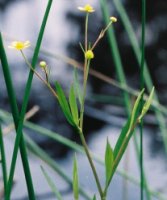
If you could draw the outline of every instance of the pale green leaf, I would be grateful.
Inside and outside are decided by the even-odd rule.
[[[44,168],[41,166],[42,173],[43,173],[46,180],[52,191],[55,195],[58,200],[63,200],[63,199],[60,193],[54,183],[51,179],[50,177]]]
[[[67,103],[66,97],[63,90],[61,86],[57,81],[55,84],[58,97],[58,100],[61,108],[68,122],[73,126],[75,125],[74,121],[71,114],[68,102]]]
[[[78,176],[78,172],[77,161],[76,156],[74,156],[73,167],[73,186],[74,200],[79,200],[79,189]]]
[[[105,155],[105,165],[106,179],[106,185],[107,185],[109,184],[112,173],[112,170],[114,159],[113,151],[109,143],[108,138],[107,141]]]
[[[82,103],[82,95],[79,83],[78,78],[77,70],[78,69],[74,68],[74,86],[78,100],[79,100],[80,106]]]
[[[131,129],[134,124],[136,114],[137,114],[139,106],[139,104],[143,95],[144,91],[144,88],[139,94],[137,98],[133,107],[133,110],[132,110],[130,122],[129,129]]]
[[[69,97],[69,102],[72,115],[73,119],[76,124],[77,126],[79,121],[78,114],[78,108],[75,94],[74,87],[75,86],[71,85]]]
[[[154,91],[155,88],[153,87],[150,94],[148,99],[145,103],[142,109],[141,115],[139,116],[139,120],[141,120],[147,112],[149,109],[153,99]]]

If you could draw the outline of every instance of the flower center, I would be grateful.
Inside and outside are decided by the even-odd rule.
[[[23,49],[24,48],[24,44],[21,42],[17,42],[16,47],[18,49]]]

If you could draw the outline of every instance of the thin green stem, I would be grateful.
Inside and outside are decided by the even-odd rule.
[[[106,26],[104,30],[101,31],[98,37],[91,48],[92,52],[94,49],[102,38],[103,38],[107,30],[108,30],[112,23],[112,22],[111,20],[107,26]]]
[[[54,97],[58,98],[57,94],[50,84],[47,77],[46,81],[32,66],[27,59],[22,50],[21,49],[21,53],[25,61],[28,66],[39,79],[46,85],[53,95]]]
[[[86,60],[85,58],[85,62],[87,62],[85,70],[85,76],[83,86],[83,93],[81,106],[80,119],[80,128],[79,126],[78,130],[82,144],[84,148],[86,154],[91,167],[92,171],[94,175],[98,190],[101,197],[102,198],[103,198],[103,194],[102,187],[101,187],[99,179],[97,174],[96,169],[94,165],[93,160],[90,153],[86,142],[83,134],[83,121],[84,109],[86,93],[87,83],[88,76],[90,64],[90,60],[86,61]]]
[[[94,174],[94,178],[95,178],[98,190],[101,197],[102,200],[104,198],[102,188],[97,174],[96,169],[94,165],[93,160],[90,153],[86,142],[82,131],[80,130],[82,129],[78,129],[78,130],[82,144],[83,146],[88,159],[93,173]]]
[[[80,117],[80,128],[82,131],[83,127],[83,122],[84,108],[86,94],[87,82],[89,70],[90,64],[90,60],[86,61],[88,60],[84,61],[87,62],[85,69],[85,74],[83,86],[83,93],[81,106]]]
[[[142,52],[141,56],[141,60],[140,75],[140,89],[141,91],[144,87],[144,76],[145,52],[145,30],[146,14],[146,1],[144,0],[142,0],[142,31],[141,36],[142,34],[141,47],[141,52]],[[143,200],[144,198],[144,189],[143,191],[144,186],[144,182],[143,167],[143,135],[143,124],[144,122],[142,118],[140,125],[140,183],[141,181],[140,188],[140,199]],[[143,105],[143,94],[142,96],[142,100],[140,104],[140,112],[141,112]]]
[[[19,118],[19,113],[17,105],[16,98],[14,91],[12,80],[10,72],[6,55],[2,40],[1,33],[0,34],[0,47],[1,53],[0,55],[2,66],[4,76],[8,94],[9,98],[9,100],[12,112],[13,118],[15,125],[15,129],[17,129]],[[20,142],[20,149],[21,157],[23,165],[26,181],[29,197],[30,198],[33,200],[35,200],[35,196],[32,179],[29,165],[28,161],[27,154],[24,142],[24,138],[22,134]],[[5,200],[9,200],[10,198],[10,193],[12,185],[13,180],[12,178],[11,182],[8,181],[5,196]],[[11,162],[11,168],[12,166],[13,162],[12,164]],[[9,186],[9,182],[10,184]],[[10,188],[8,187],[10,186]]]
[[[7,183],[7,174],[6,159],[4,145],[3,135],[1,125],[0,123],[0,149],[1,155],[2,169],[3,180],[4,186],[4,193],[6,193]]]
[[[89,13],[86,13],[85,26],[85,53],[88,49],[88,23]]]

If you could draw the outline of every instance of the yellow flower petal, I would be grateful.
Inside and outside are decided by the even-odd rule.
[[[23,42],[21,41],[13,41],[10,46],[7,47],[18,50],[22,50],[29,47],[30,46],[30,42],[28,41]]]
[[[84,12],[91,13],[95,11],[91,5],[87,4],[83,7],[78,7],[79,10]]]

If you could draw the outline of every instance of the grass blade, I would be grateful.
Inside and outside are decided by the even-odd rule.
[[[31,89],[32,82],[33,76],[33,72],[34,71],[30,70],[28,78],[26,85],[25,93],[24,95],[23,102],[20,115],[19,118],[20,119],[18,123],[17,129],[17,133],[15,141],[14,149],[12,158],[12,162],[9,176],[8,187],[8,196],[7,200],[10,198],[11,187],[12,185],[15,168],[18,151],[19,146],[22,135],[23,124],[27,107],[30,93]],[[50,10],[52,3],[53,0],[48,0],[47,8],[46,9],[42,23],[38,37],[38,38],[32,61],[32,66],[34,69],[37,62],[39,52],[43,36],[45,28]],[[32,194],[30,198],[33,199]]]
[[[4,187],[4,193],[6,193],[7,183],[7,173],[6,158],[5,152],[4,145],[3,135],[1,125],[0,123],[0,148],[1,156],[2,170],[3,179]]]
[[[74,156],[73,167],[73,186],[74,200],[79,200],[79,188],[78,173],[78,169],[76,155]]]
[[[63,200],[63,199],[60,193],[52,180],[44,168],[41,166],[41,169],[44,176],[48,183],[48,184],[50,187],[52,191],[55,195],[55,197],[59,200]]]
[[[138,41],[131,23],[126,11],[120,0],[113,0],[113,4],[114,3],[116,8],[119,13],[124,26],[130,41],[135,54],[137,60],[140,66],[141,58],[141,53]],[[161,131],[164,144],[166,152],[167,152],[167,136],[166,132],[167,128],[164,116],[161,111],[159,111],[156,107],[155,112],[155,114],[158,122],[159,124],[160,131]],[[146,61],[144,63],[144,78],[148,91],[151,92],[152,88],[153,84],[154,86],[148,67]],[[157,92],[155,90],[154,94],[154,98],[153,100],[157,102],[157,105],[159,105],[159,101]]]
[[[115,65],[118,78],[121,84],[121,85],[125,85],[127,86],[122,63],[118,47],[114,31],[113,27],[111,27],[108,31],[109,44],[113,58]],[[101,7],[103,14],[105,23],[107,24],[108,22],[109,17],[110,17],[106,0],[100,0]],[[126,110],[129,117],[130,117],[131,109],[131,101],[129,96],[127,92],[125,91],[123,94]],[[139,164],[140,162],[140,155],[139,148],[136,136],[134,133],[134,142],[136,154],[138,159],[137,159]],[[148,187],[145,174],[143,171],[145,182],[145,189],[147,197],[148,200],[152,199],[151,198],[150,195],[148,191]]]
[[[17,129],[19,118],[19,113],[17,105],[16,98],[13,87],[13,85],[10,72],[6,55],[5,50],[3,44],[1,33],[0,34],[0,49],[1,53],[0,55],[2,66],[4,76],[8,94],[10,104],[12,112],[13,118],[15,125],[15,129]],[[35,200],[35,196],[32,179],[29,165],[28,161],[27,154],[24,142],[24,138],[22,134],[20,140],[20,149],[21,157],[23,165],[26,181],[29,197],[30,198],[32,198],[32,200]],[[6,200],[8,200],[10,197],[10,193],[12,185],[13,179],[7,182],[6,195]],[[13,162],[11,165],[12,168],[12,164],[14,164]]]

